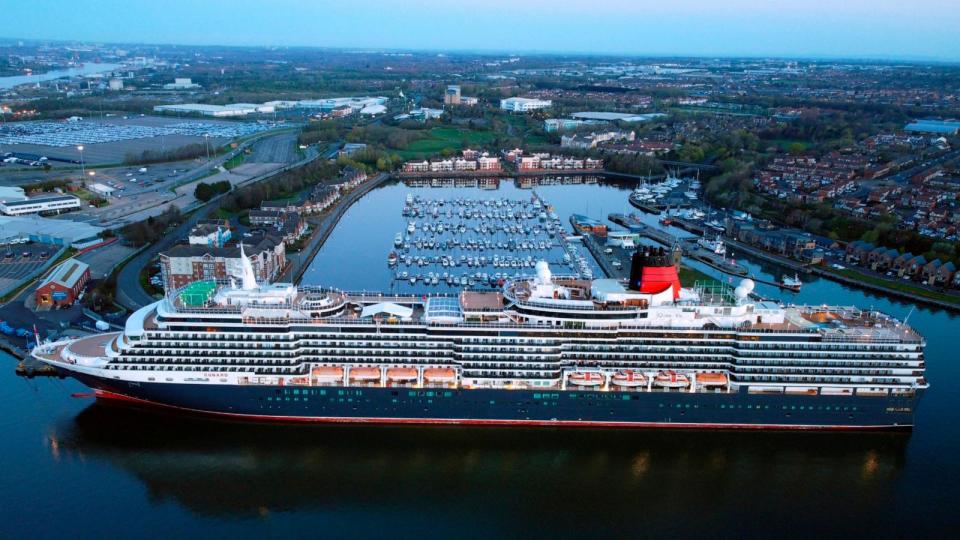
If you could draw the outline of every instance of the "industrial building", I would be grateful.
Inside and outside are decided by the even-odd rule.
[[[566,119],[551,118],[545,120],[543,125],[546,132],[554,132],[574,129],[583,125],[598,125],[607,123],[606,121],[596,120]]]
[[[595,112],[587,111],[583,112],[572,113],[571,117],[575,119],[586,120],[611,121],[632,122],[644,122],[667,116],[662,113],[632,114],[628,113],[606,112]]]
[[[89,266],[83,262],[70,258],[59,265],[43,279],[35,292],[35,299],[38,307],[58,307],[71,305],[78,299],[91,276]]]
[[[321,111],[330,111],[344,106],[348,106],[356,112],[363,114],[376,114],[384,111],[388,98],[379,96],[373,97],[367,97],[350,97],[332,98],[316,100],[303,100],[296,102],[296,108],[313,109],[318,109]]]
[[[0,186],[0,203],[20,201],[27,199],[27,197],[23,189],[19,187],[14,187]]]
[[[95,183],[89,186],[88,186],[90,190],[96,193],[105,197],[109,197],[113,196],[115,192],[115,188],[99,183]]]
[[[183,90],[198,89],[202,87],[199,84],[193,83],[191,78],[175,78],[173,83],[164,84],[162,89],[169,90]]]
[[[533,98],[512,97],[510,98],[501,99],[500,104],[500,108],[507,111],[524,113],[536,110],[548,108],[552,106],[552,101]]]
[[[4,243],[14,239],[28,239],[35,242],[59,246],[66,246],[81,248],[96,244],[102,241],[100,236],[105,229],[87,223],[58,219],[48,219],[36,215],[15,217],[7,216],[0,216],[0,243]]]
[[[952,120],[921,119],[910,123],[905,126],[905,131],[911,132],[928,133],[944,135],[957,135],[960,130],[960,121]]]
[[[267,104],[238,103],[226,105],[192,104],[158,105],[153,108],[154,112],[167,113],[200,114],[199,115],[215,117],[231,117],[244,116],[257,113],[271,113],[275,111],[275,106]]]
[[[403,120],[410,119],[424,121],[439,118],[442,116],[444,111],[441,109],[435,109],[423,107],[423,108],[412,109],[407,113],[401,114],[394,117],[395,120]]]
[[[69,195],[54,195],[24,199],[26,200],[0,202],[0,213],[9,216],[19,216],[33,214],[58,214],[62,212],[78,209],[81,207],[80,200],[76,197]]]

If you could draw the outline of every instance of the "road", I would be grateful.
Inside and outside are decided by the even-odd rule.
[[[899,172],[886,178],[880,178],[885,181],[891,180],[901,185],[905,185],[912,177],[924,171],[956,159],[960,159],[960,148],[946,153],[936,158],[928,160],[922,164],[913,167],[907,170]]]
[[[255,163],[288,163],[296,161],[296,153],[297,133],[290,132],[257,141],[252,148],[251,155],[247,157],[246,162]]]
[[[139,279],[140,271],[163,251],[168,249],[185,238],[189,232],[197,222],[205,218],[209,213],[217,208],[223,195],[219,195],[199,207],[184,222],[162,238],[139,253],[124,266],[117,276],[116,293],[116,302],[131,311],[152,303],[156,300],[143,290]],[[271,177],[278,173],[302,166],[320,157],[329,155],[330,150],[329,146],[326,152],[313,149],[306,158],[298,162],[251,180],[250,182],[258,182]]]

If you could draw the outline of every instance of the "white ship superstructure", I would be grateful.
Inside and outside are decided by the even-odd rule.
[[[734,291],[717,286],[682,289],[671,278],[642,277],[637,287],[610,279],[588,281],[553,277],[545,263],[538,265],[536,277],[512,280],[499,292],[466,292],[453,296],[374,296],[280,284],[257,286],[252,273],[241,276],[242,284],[195,284],[132,314],[122,332],[38,346],[37,357],[72,370],[117,381],[226,385],[344,386],[568,389],[573,385],[629,392],[746,392],[773,394],[910,395],[925,387],[922,339],[910,327],[880,313],[829,306],[787,306],[751,299],[752,283],[747,279]],[[658,384],[666,373],[670,384]]]

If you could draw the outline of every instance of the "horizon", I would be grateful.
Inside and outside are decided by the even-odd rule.
[[[170,0],[162,5],[125,3],[119,0],[104,0],[91,10],[64,0],[40,0],[29,5],[15,5],[7,10],[8,18],[23,21],[17,36],[3,39],[18,40],[199,47],[309,48],[346,50],[597,56],[661,58],[727,58],[960,62],[960,48],[955,45],[955,28],[960,26],[960,6],[941,0],[933,0],[920,9],[888,0],[874,2],[855,0],[837,7],[824,0],[813,0],[802,5],[778,0],[758,4],[745,0],[731,0],[719,6],[705,0],[682,0],[667,7],[656,3],[613,0],[590,3],[579,0],[558,7],[545,0],[531,0],[517,6],[504,0],[490,0],[480,12],[434,0],[416,0],[401,10],[386,0],[373,0],[361,10],[331,2],[235,0],[211,0],[197,5],[186,0]],[[39,11],[59,12],[72,11],[72,18],[40,19],[33,15]]]

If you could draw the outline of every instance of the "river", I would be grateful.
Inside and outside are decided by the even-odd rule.
[[[2,354],[0,448],[5,467],[0,479],[0,536],[41,538],[137,536],[261,538],[288,535],[334,538],[379,535],[395,537],[452,536],[467,538],[681,536],[854,536],[945,537],[960,524],[953,507],[960,498],[958,393],[949,383],[960,375],[952,348],[959,318],[943,311],[918,306],[908,321],[927,338],[927,377],[932,385],[921,401],[913,433],[819,433],[721,432],[261,425],[182,417],[99,404],[70,394],[86,390],[72,380],[20,379],[13,375],[12,359]],[[305,279],[354,289],[384,287],[390,276],[384,257],[398,228],[403,199],[408,191],[432,198],[462,196],[530,196],[507,184],[499,192],[451,189],[412,189],[395,184],[377,189],[352,207],[319,253]],[[571,211],[599,217],[627,210],[625,185],[541,186],[536,192],[555,206],[565,225]],[[792,302],[854,304],[905,317],[913,306],[810,276],[799,295],[760,285],[758,293]],[[771,279],[779,276],[777,268],[742,259],[752,270]]]
[[[110,72],[122,67],[122,64],[100,63],[85,63],[80,67],[76,67],[50,71],[43,73],[34,73],[30,75],[24,75],[0,77],[0,89],[10,89],[20,85],[31,84],[64,78]]]

